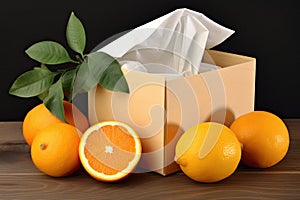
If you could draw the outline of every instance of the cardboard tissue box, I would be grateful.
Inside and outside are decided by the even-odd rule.
[[[155,171],[163,175],[171,174],[179,170],[179,166],[174,162],[175,148],[177,142],[182,133],[189,128],[202,122],[211,121],[222,123],[229,126],[233,120],[241,115],[254,110],[255,70],[255,62],[254,58],[222,52],[209,49],[222,42],[233,33],[233,31],[217,24],[201,14],[187,9],[179,9],[133,30],[98,50],[108,53],[118,59],[122,65],[122,69],[129,86],[130,93],[113,92],[98,86],[89,92],[88,97],[89,123],[94,124],[100,121],[115,120],[125,122],[135,129],[141,138],[143,153],[138,167],[150,171]]]

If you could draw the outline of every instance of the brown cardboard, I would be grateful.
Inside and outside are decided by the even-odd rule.
[[[174,152],[177,141],[183,132],[192,126],[207,121],[215,121],[229,126],[233,120],[241,115],[254,110],[255,70],[256,61],[254,58],[211,50],[207,50],[204,56],[203,60],[208,63],[212,63],[223,68],[220,69],[178,79],[166,81],[164,77],[157,75],[134,71],[123,71],[129,86],[130,94],[109,91],[99,86],[89,92],[89,118],[91,125],[100,121],[115,120],[125,122],[134,128],[141,138],[143,153],[140,163],[140,167],[166,175],[173,173],[179,170],[178,166],[174,161]]]

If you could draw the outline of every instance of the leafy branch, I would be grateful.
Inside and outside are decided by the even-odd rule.
[[[68,46],[77,54],[73,60],[63,46],[63,45],[53,41],[42,41],[35,44],[30,47],[25,51],[28,56],[40,63],[40,67],[35,67],[19,76],[10,88],[9,93],[16,96],[25,98],[32,97],[36,97],[40,98],[53,115],[64,121],[65,121],[64,115],[63,102],[64,99],[71,101],[78,93],[87,92],[98,84],[109,90],[123,92],[129,92],[128,86],[120,67],[118,61],[109,55],[103,52],[95,52],[88,54],[84,54],[86,43],[86,35],[83,25],[73,12],[72,12],[69,18],[66,30],[66,38]],[[70,63],[75,65],[66,69],[61,69],[51,70],[45,65],[56,65],[63,64],[66,63]]]

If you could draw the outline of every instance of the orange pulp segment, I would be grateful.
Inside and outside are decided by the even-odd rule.
[[[141,154],[141,145],[140,140],[138,136],[131,127],[121,122],[110,121],[99,123],[89,128],[83,135],[79,149],[80,158],[83,165],[87,172],[93,177],[98,180],[111,182],[112,181],[116,181],[124,178],[131,173],[137,164],[140,158]]]

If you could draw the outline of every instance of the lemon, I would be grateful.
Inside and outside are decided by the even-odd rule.
[[[205,182],[207,183],[220,181],[230,176],[236,170],[241,158],[241,146],[233,131],[224,125],[212,122],[206,122],[192,127],[185,132],[180,138],[176,146],[175,157],[175,161],[179,164],[182,171],[190,178],[199,182]]]

